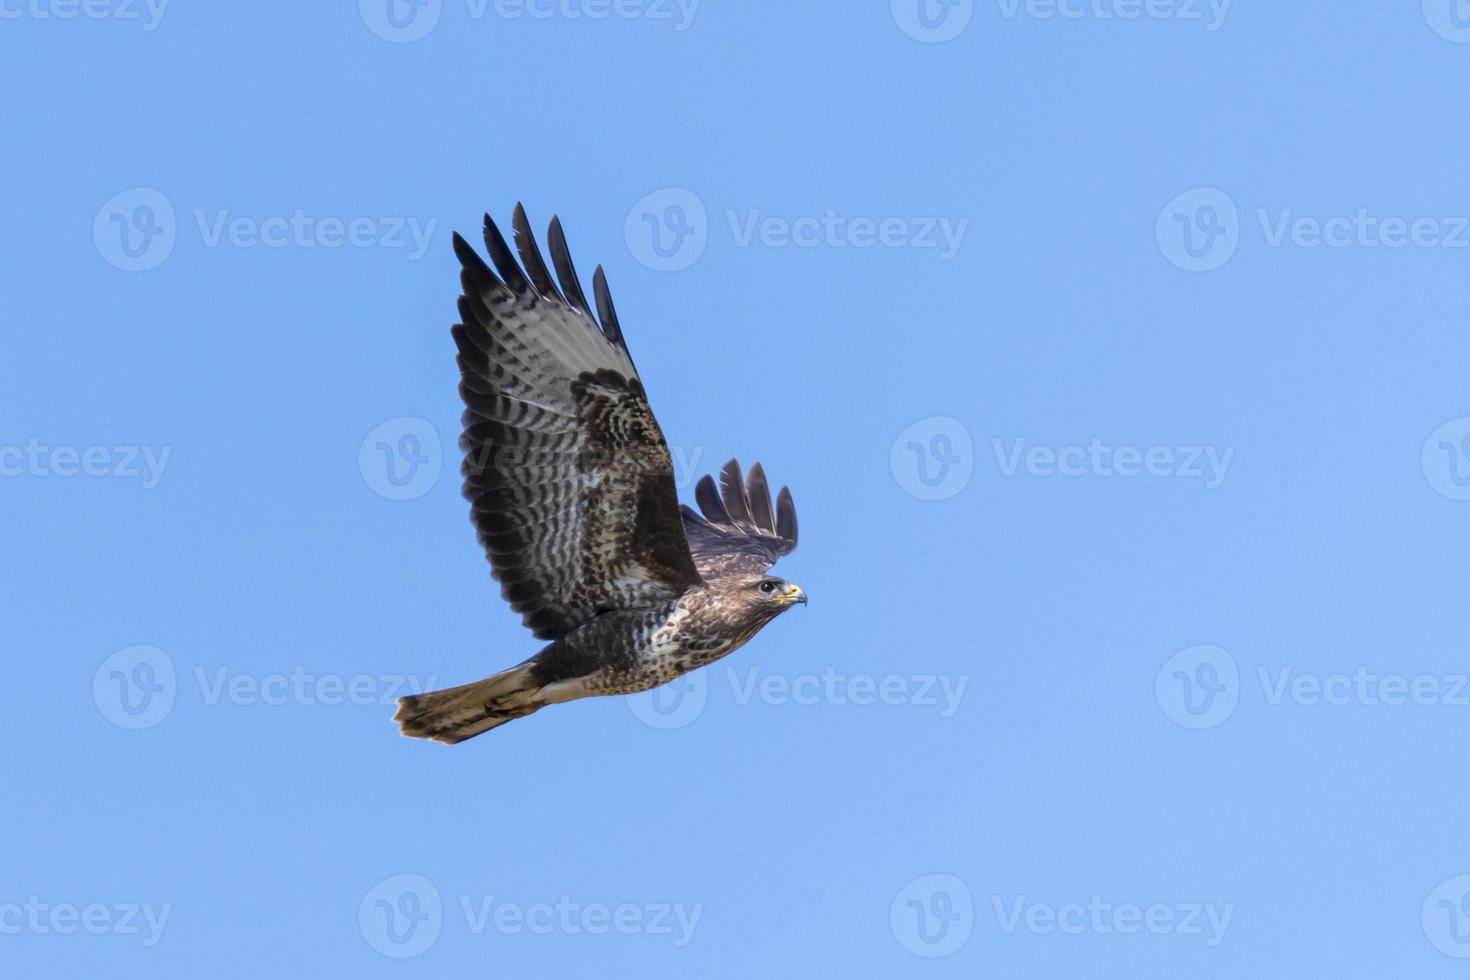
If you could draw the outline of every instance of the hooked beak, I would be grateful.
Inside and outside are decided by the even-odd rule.
[[[797,603],[806,605],[809,599],[801,588],[793,584],[788,584],[787,591],[777,598],[785,605],[793,605]]]

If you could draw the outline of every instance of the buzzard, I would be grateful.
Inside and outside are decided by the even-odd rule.
[[[734,459],[723,467],[718,488],[708,474],[695,487],[700,514],[678,502],[671,458],[623,336],[601,266],[593,274],[595,316],[578,281],[559,220],[552,218],[548,234],[554,281],[519,204],[512,219],[518,262],[488,214],[483,234],[493,269],[456,233],[452,243],[461,265],[460,322],[451,328],[461,374],[463,486],[477,534],[504,597],[536,638],[550,642],[526,661],[475,683],[399,699],[395,719],[404,735],[455,744],[552,704],[588,697],[645,691],[731,653],[782,612],[808,599],[800,588],[766,572],[797,544],[797,521],[791,494],[783,487],[773,502],[760,464],[745,473]]]

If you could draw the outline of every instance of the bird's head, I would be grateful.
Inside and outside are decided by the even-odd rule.
[[[761,576],[752,579],[745,583],[742,590],[749,609],[764,617],[772,617],[797,604],[806,604],[808,600],[803,590],[794,584],[773,576]]]

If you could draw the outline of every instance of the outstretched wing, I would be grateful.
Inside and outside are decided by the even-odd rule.
[[[555,639],[609,609],[635,607],[675,596],[700,581],[681,523],[670,455],[624,341],[600,266],[593,277],[600,326],[581,291],[559,222],[553,218],[548,237],[560,287],[552,280],[519,204],[512,224],[524,271],[487,214],[484,239],[495,271],[456,233],[452,243],[462,266],[461,322],[452,328],[462,377],[464,496],[502,594],[538,638]]]
[[[773,513],[769,489],[761,464],[755,464],[743,478],[738,461],[732,459],[721,469],[719,490],[710,476],[704,476],[696,486],[696,499],[704,516],[685,506],[681,507],[685,533],[700,574],[707,579],[731,575],[760,575],[781,556],[795,549],[797,542],[797,518],[791,494],[785,486],[779,491]]]

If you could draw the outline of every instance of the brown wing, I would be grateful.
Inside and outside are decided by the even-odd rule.
[[[594,274],[594,292],[601,322],[594,318],[578,283],[558,220],[553,219],[548,238],[561,289],[552,280],[519,204],[512,222],[524,272],[487,214],[484,235],[494,272],[457,233],[453,245],[462,265],[461,323],[454,325],[463,402],[463,488],[479,536],[503,595],[537,637],[553,640],[609,609],[636,607],[675,596],[700,581],[682,528],[669,452],[624,342],[601,269]]]
[[[773,514],[770,493],[762,467],[757,462],[743,478],[738,461],[731,460],[722,468],[718,492],[711,477],[705,475],[696,486],[696,499],[704,516],[686,506],[682,507],[685,532],[698,569],[706,580],[729,576],[761,575],[781,556],[795,549],[797,542],[797,522],[793,500],[787,487],[780,489]]]

